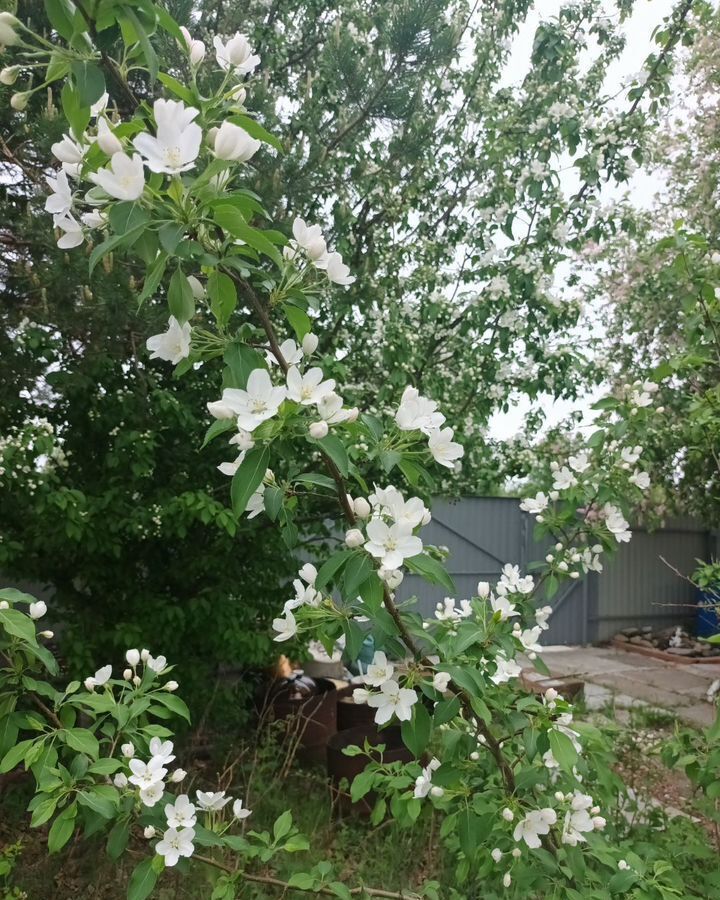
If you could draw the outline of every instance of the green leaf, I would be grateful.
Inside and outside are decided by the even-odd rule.
[[[306,312],[298,307],[285,303],[283,309],[287,318],[297,337],[298,341],[302,342],[303,338],[311,331],[312,325],[309,317]]]
[[[214,221],[220,228],[243,241],[249,246],[272,259],[279,267],[283,264],[282,256],[276,246],[257,229],[249,225],[240,211],[232,203],[222,203],[215,206],[213,214]]]
[[[336,896],[344,900],[352,900],[352,895],[349,889],[345,885],[340,882],[335,881],[333,882],[329,882],[326,887]]]
[[[358,623],[352,620],[345,620],[343,623],[343,630],[346,638],[345,651],[347,657],[351,662],[357,660],[365,639],[365,633]]]
[[[171,314],[182,324],[192,318],[195,313],[195,303],[192,289],[188,280],[180,268],[173,273],[168,290],[168,303]]]
[[[117,822],[109,833],[106,847],[108,855],[114,860],[118,860],[125,850],[128,844],[130,835],[130,821],[122,820]]]
[[[147,273],[144,280],[143,288],[138,298],[138,305],[140,305],[149,297],[155,294],[161,282],[168,262],[168,258],[166,253],[160,253]]]
[[[215,271],[210,276],[207,283],[207,290],[211,305],[211,310],[221,326],[225,326],[237,305],[237,293],[234,282],[228,275]]]
[[[432,730],[432,718],[421,701],[413,705],[413,714],[411,720],[402,722],[401,733],[403,741],[415,756],[419,758],[427,750]]]
[[[90,107],[99,100],[105,91],[105,81],[103,73],[99,66],[90,61],[82,60],[71,63],[71,69],[74,79],[80,103],[83,106]]]
[[[60,36],[69,42],[73,36],[74,30],[72,9],[66,0],[44,0],[45,11],[50,23]]]
[[[146,30],[133,9],[128,6],[121,6],[122,10],[132,24],[137,34],[139,43],[143,54],[150,78],[151,83],[157,79],[158,75],[158,61],[157,56],[151,44]]]
[[[334,491],[336,490],[336,485],[333,479],[325,475],[317,473],[305,473],[295,477],[296,482],[324,487]]]
[[[90,120],[90,106],[81,104],[79,92],[69,80],[64,83],[61,93],[61,105],[66,118],[75,136],[82,136]]]
[[[201,448],[203,448],[217,436],[230,430],[234,430],[236,426],[234,419],[216,419],[209,427],[206,432]]]
[[[572,742],[568,736],[553,728],[549,733],[549,737],[550,749],[554,758],[565,771],[572,772],[572,768],[578,758],[578,754]]]
[[[308,891],[313,889],[316,880],[314,876],[308,873],[294,873],[290,878],[288,882],[289,886]]]
[[[343,549],[332,554],[320,568],[316,577],[315,586],[317,590],[321,590],[338,574],[348,561],[354,552],[348,549]]]
[[[349,602],[354,601],[357,597],[360,586],[368,579],[373,572],[374,568],[371,560],[367,553],[360,550],[354,551],[345,567],[343,575],[343,592],[345,599]]]
[[[75,824],[75,820],[77,813],[77,803],[73,802],[60,813],[53,823],[49,831],[47,844],[49,854],[57,853],[68,842],[74,831]]]
[[[107,239],[102,243],[94,248],[90,256],[89,263],[89,272],[91,275],[95,268],[102,258],[119,246],[130,246],[141,235],[145,228],[144,224],[138,226],[125,234],[115,235]]]
[[[147,223],[149,219],[149,215],[145,209],[138,203],[134,201],[127,201],[116,204],[112,206],[109,214],[109,221],[113,231],[119,234],[124,234]]]
[[[234,342],[227,345],[224,355],[224,361],[231,371],[232,375],[232,383],[225,385],[242,389],[246,388],[249,376],[252,371],[259,368],[266,368],[265,360],[258,351],[241,342]]]
[[[433,558],[425,554],[421,554],[405,560],[406,567],[412,572],[419,575],[429,583],[441,585],[454,594],[456,589],[453,581],[442,564]]]
[[[158,236],[160,244],[168,254],[174,254],[185,233],[186,225],[172,222],[168,222],[159,229]]]
[[[175,78],[163,72],[159,72],[157,77],[160,82],[169,90],[187,104],[195,107],[196,101],[191,91]],[[179,40],[184,41],[181,32]],[[158,6],[155,8],[159,10],[162,8]]]
[[[456,695],[451,698],[445,699],[438,702],[434,711],[433,720],[435,728],[450,721],[455,718],[460,709],[460,699]]]
[[[7,633],[24,641],[32,645],[37,645],[34,622],[28,616],[18,610],[10,609],[2,609],[0,612],[0,625],[4,628]]]
[[[231,489],[231,497],[233,510],[236,516],[240,516],[244,512],[251,497],[262,482],[268,467],[270,455],[268,447],[255,447],[250,450],[232,478]]]
[[[274,838],[276,842],[288,834],[292,826],[292,813],[288,810],[284,811],[274,823],[273,830]]]
[[[117,804],[112,802],[109,798],[102,796],[94,790],[82,791],[78,792],[78,801],[80,805],[85,806],[91,809],[103,818],[108,820],[113,819],[117,811]]]
[[[341,440],[335,435],[329,434],[319,440],[310,442],[318,444],[329,458],[333,461],[343,477],[347,477],[348,473],[349,461],[345,447]]]
[[[174,694],[165,692],[153,693],[152,698],[154,702],[159,703],[164,706],[172,712],[182,717],[189,723],[191,721],[189,709],[183,700]]]
[[[266,513],[272,521],[276,520],[283,504],[284,498],[284,492],[277,485],[271,484],[266,487],[264,493],[264,505]]]
[[[7,752],[0,763],[0,774],[7,773],[16,767],[25,757],[27,753],[34,744],[33,740],[29,739],[20,742]]]
[[[135,868],[129,880],[128,889],[127,900],[145,900],[152,892],[157,881],[158,874],[153,867],[153,859],[145,859]]]
[[[86,729],[82,728],[72,728],[60,733],[69,747],[87,755],[93,759],[97,759],[99,755],[99,744],[96,736]]]
[[[245,115],[234,115],[229,118],[231,122],[241,127],[252,137],[272,146],[282,154],[284,151],[280,140],[269,132],[255,120]]]

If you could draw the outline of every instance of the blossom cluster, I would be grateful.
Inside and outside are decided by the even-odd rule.
[[[409,721],[412,716],[412,708],[419,698],[417,692],[409,688],[403,688],[395,676],[395,667],[387,658],[383,651],[376,651],[372,660],[363,676],[364,683],[369,687],[379,688],[377,691],[369,691],[365,688],[356,688],[353,692],[354,703],[365,704],[375,709],[375,722],[380,725],[387,724],[395,715],[399,721]]]

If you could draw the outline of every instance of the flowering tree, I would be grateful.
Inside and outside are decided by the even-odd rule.
[[[541,603],[564,579],[577,579],[631,535],[622,508],[640,492],[639,477],[624,464],[628,449],[608,430],[599,430],[584,451],[555,464],[553,490],[522,501],[555,547],[533,575],[508,562],[497,584],[479,583],[474,597],[446,601],[427,622],[393,593],[407,570],[452,591],[453,584],[433,548],[423,545],[422,529],[432,514],[414,490],[421,483],[433,488],[433,472],[450,473],[465,452],[437,403],[412,383],[396,393],[391,417],[346,407],[338,377],[315,364],[320,337],[313,332],[318,306],[352,288],[357,276],[318,225],[299,216],[279,229],[260,227],[267,217],[261,198],[246,187],[252,159],[283,147],[245,105],[261,60],[244,35],[214,36],[211,50],[150,0],[123,6],[102,2],[92,9],[56,0],[48,5],[52,43],[8,14],[0,14],[0,43],[15,46],[16,62],[2,77],[15,78],[25,65],[47,63],[46,82],[60,81],[68,134],[52,148],[59,165],[48,177],[47,211],[53,216],[59,247],[73,250],[88,241],[90,272],[110,256],[140,260],[146,270],[139,301],[164,293],[169,315],[167,330],[146,340],[150,355],[173,364],[178,378],[197,366],[222,366],[223,391],[206,399],[212,420],[205,441],[226,440],[232,511],[276,523],[288,548],[297,545],[303,510],[341,511],[345,532],[343,548],[299,569],[292,596],[272,624],[279,643],[313,635],[331,649],[340,636],[354,657],[369,631],[379,649],[353,699],[374,709],[377,726],[396,722],[415,762],[390,766],[372,759],[351,787],[354,799],[376,792],[375,822],[389,815],[408,826],[431,806],[443,820],[441,836],[455,856],[458,888],[512,889],[520,896],[606,897],[607,891],[663,897],[683,892],[668,864],[651,865],[605,840],[606,819],[590,791],[619,785],[601,766],[606,750],[594,729],[574,722],[570,705],[552,689],[539,698],[518,689],[521,650],[541,668],[539,640],[551,610]],[[38,783],[31,807],[36,826],[51,820],[49,850],[60,850],[79,826],[89,833],[108,827],[108,852],[117,858],[135,827],[156,843],[130,879],[131,900],[148,897],[164,867],[208,866],[222,873],[213,896],[232,897],[254,882],[336,896],[409,896],[338,881],[326,863],[285,883],[256,869],[279,852],[307,847],[285,812],[268,832],[238,833],[248,811],[219,791],[198,792],[196,803],[180,792],[170,731],[155,720],[166,711],[187,715],[165,657],[130,648],[120,679],[109,664],[60,691],[44,679],[56,666],[34,624],[46,613],[45,605],[13,590],[0,592],[3,661],[0,772],[24,763]],[[153,47],[156,34],[173,40],[184,63],[166,72]],[[159,83],[168,95],[138,104],[133,82]],[[365,480],[379,462],[386,476],[379,485]],[[14,94],[13,108],[23,110],[29,91]],[[427,884],[423,895],[439,897],[440,885]]]

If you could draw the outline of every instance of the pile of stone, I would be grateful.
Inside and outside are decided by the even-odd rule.
[[[673,656],[693,658],[704,658],[720,656],[720,645],[713,645],[697,639],[680,626],[672,626],[664,628],[654,628],[650,626],[643,627],[629,627],[622,630],[615,636],[614,641],[621,643],[626,643],[642,648],[660,650]]]

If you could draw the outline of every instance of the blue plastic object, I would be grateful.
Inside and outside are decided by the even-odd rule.
[[[697,590],[697,603],[696,628],[698,637],[710,637],[720,632],[720,591],[716,590]]]

